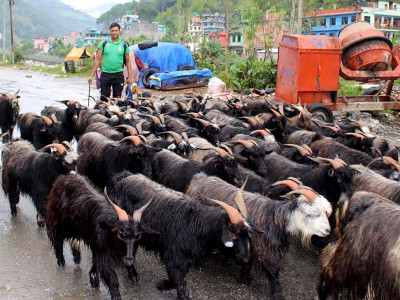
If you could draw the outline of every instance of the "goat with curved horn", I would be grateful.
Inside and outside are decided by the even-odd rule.
[[[56,148],[57,152],[61,155],[65,152],[67,151],[65,147],[63,145],[55,143],[47,145],[46,146],[38,150],[38,152],[46,152],[49,148],[53,147]]]
[[[222,207],[226,212],[227,213],[231,223],[237,225],[244,225],[244,219],[238,210],[231,206],[221,201],[213,199],[208,198],[201,195],[199,195],[199,199],[200,198],[206,202],[210,202],[214,204],[216,204]]]
[[[122,209],[111,201],[107,193],[107,187],[105,187],[104,190],[104,195],[109,204],[114,208],[117,214],[119,220],[122,221],[129,221],[129,218],[125,210]]]

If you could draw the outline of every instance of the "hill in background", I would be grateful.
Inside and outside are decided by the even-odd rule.
[[[74,9],[58,0],[15,0],[13,7],[13,25],[15,41],[30,40],[37,37],[62,36],[71,32],[84,30],[90,27],[95,27],[95,18],[94,18],[83,12]],[[6,25],[7,43],[11,42],[10,41],[9,12],[8,0],[7,3],[7,10]],[[3,14],[3,3],[1,2],[0,8],[1,12],[0,17],[0,30],[2,34]]]

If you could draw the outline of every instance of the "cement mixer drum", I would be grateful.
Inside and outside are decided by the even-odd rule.
[[[341,42],[343,51],[342,60],[344,65],[352,71],[386,71],[390,67],[392,60],[392,44],[390,40],[385,37],[383,33],[366,22],[354,22],[344,27],[339,34],[339,39]]]

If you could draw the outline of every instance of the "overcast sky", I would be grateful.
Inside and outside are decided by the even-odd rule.
[[[91,15],[95,17],[97,17],[101,14],[106,11],[111,7],[116,4],[130,2],[133,0],[60,0],[64,3],[69,5],[78,10],[84,11]]]

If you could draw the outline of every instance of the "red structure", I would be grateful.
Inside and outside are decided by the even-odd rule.
[[[218,39],[220,40],[221,45],[225,46],[226,44],[226,32],[212,32],[209,34],[209,38],[214,41]],[[228,45],[229,47],[229,42]]]

